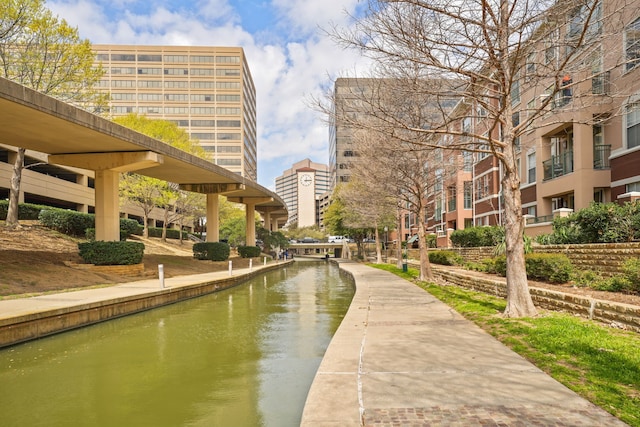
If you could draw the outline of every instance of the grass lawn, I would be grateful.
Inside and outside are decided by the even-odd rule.
[[[372,265],[370,266],[389,271],[415,283],[454,309],[559,381],[593,403],[608,411],[630,425],[640,427],[640,334],[618,330],[568,314],[541,310],[537,318],[508,319],[501,316],[506,304],[503,299],[453,286],[441,286],[430,283],[416,281],[418,270],[410,268],[406,273],[393,265]]]

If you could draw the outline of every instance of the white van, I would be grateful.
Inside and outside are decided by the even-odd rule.
[[[339,235],[337,236],[329,236],[328,239],[328,243],[344,243],[348,241],[348,239],[344,236]]]

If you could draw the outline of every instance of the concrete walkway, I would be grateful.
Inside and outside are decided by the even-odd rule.
[[[303,413],[302,426],[506,426],[622,426],[626,424],[585,400],[550,377],[422,289],[390,273],[355,263],[342,262],[341,267],[353,275],[356,282],[356,293],[348,312],[328,348],[311,387]]]

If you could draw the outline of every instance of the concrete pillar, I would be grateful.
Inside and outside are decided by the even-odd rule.
[[[102,170],[96,171],[95,182],[95,210],[96,240],[101,241],[119,241],[120,237],[119,216],[119,203],[118,194],[119,172],[111,170]]]
[[[207,227],[206,242],[219,242],[219,198],[218,194],[208,193],[206,196],[206,213]]]
[[[263,215],[264,223],[264,228],[270,231],[272,231],[271,216],[269,210],[267,210],[261,215]]]
[[[255,246],[256,244],[255,216],[255,203],[246,203],[246,240],[245,244],[248,246]]]

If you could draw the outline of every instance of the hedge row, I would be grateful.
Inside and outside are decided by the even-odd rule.
[[[227,243],[221,242],[201,242],[193,244],[193,257],[199,260],[224,261],[227,260],[230,254],[230,247]]]
[[[144,244],[139,242],[130,242],[96,241],[78,244],[79,254],[84,261],[91,264],[100,265],[129,265],[138,264],[142,262],[144,250]]]
[[[478,247],[495,246],[504,240],[504,228],[496,226],[479,226],[475,227],[467,227],[469,228],[455,230],[450,237],[453,246],[460,247]]]
[[[452,251],[440,250],[436,251],[429,251],[429,260],[431,263],[443,265],[459,265],[463,263],[463,258],[458,254]]]
[[[53,209],[49,206],[41,205],[25,203],[18,204],[18,220],[37,220],[41,210],[48,209]],[[9,202],[6,200],[0,200],[0,220],[6,220]]]
[[[162,227],[148,227],[148,237],[154,237],[158,238],[162,237]],[[166,237],[170,239],[180,239],[180,230],[172,229],[167,229]],[[184,239],[188,238],[188,233],[183,231],[182,234],[182,238]]]
[[[237,250],[239,254],[242,258],[251,258],[260,256],[261,252],[261,248],[260,248],[256,246],[239,246],[238,245]]]

